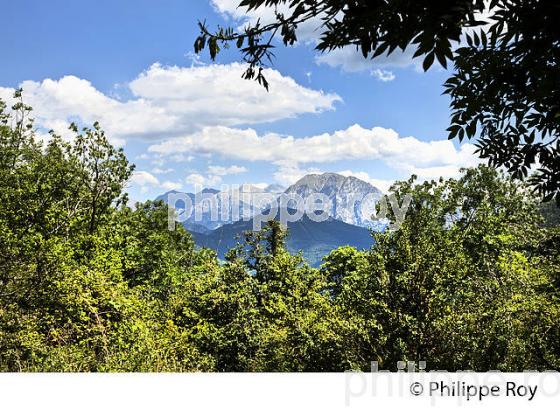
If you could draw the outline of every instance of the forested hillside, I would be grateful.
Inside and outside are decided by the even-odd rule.
[[[351,245],[360,250],[369,248],[373,243],[370,230],[342,222],[331,218],[322,222],[314,222],[306,215],[297,221],[287,223],[288,232],[286,238],[286,249],[294,254],[300,252],[311,266],[318,267],[322,262],[322,258],[331,251],[342,246]],[[252,219],[248,221],[238,221],[234,223],[225,225],[213,231],[202,233],[190,232],[196,244],[216,251],[219,258],[223,258],[227,253],[243,236],[244,232],[253,229],[254,222]]]
[[[398,360],[426,360],[430,370],[489,370],[560,369],[560,229],[553,223],[544,224],[539,203],[526,187],[487,167],[465,170],[460,179],[418,184],[414,178],[394,185],[392,191],[399,198],[408,193],[413,199],[401,229],[374,234],[372,249],[361,251],[346,246],[330,252],[319,269],[310,267],[302,257],[286,251],[284,230],[273,221],[263,231],[247,233],[245,240],[227,253],[225,263],[219,263],[215,252],[196,248],[190,234],[178,224],[175,231],[168,230],[167,208],[161,200],[128,207],[124,187],[133,170],[122,150],[112,148],[99,125],[81,130],[72,125],[74,137],[70,143],[53,134],[43,144],[35,134],[28,107],[21,102],[12,110],[0,103],[0,370],[5,371],[317,371],[370,370],[370,361],[378,361],[381,368],[395,370]]]

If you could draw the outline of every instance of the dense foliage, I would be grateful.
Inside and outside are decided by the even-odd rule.
[[[422,57],[424,70],[428,70],[436,60],[445,68],[453,60],[455,68],[445,86],[445,93],[450,94],[452,111],[449,138],[477,138],[478,153],[492,165],[505,167],[514,176],[520,179],[527,177],[533,167],[539,170],[531,176],[531,186],[547,200],[555,198],[560,205],[560,29],[557,23],[560,12],[560,3],[556,0],[247,0],[239,0],[239,7],[248,11],[273,7],[274,20],[263,25],[260,21],[239,31],[221,28],[212,33],[204,23],[199,23],[201,32],[194,45],[197,54],[207,47],[213,60],[221,49],[234,43],[249,66],[243,77],[256,80],[269,89],[262,68],[272,61],[275,36],[280,36],[286,46],[297,42],[297,28],[314,20],[319,38],[316,44],[317,51],[326,52],[343,47],[355,47],[368,59],[412,47],[415,57]]]
[[[20,102],[11,111],[0,103],[0,347],[0,369],[4,371],[340,371],[350,369],[368,370],[373,360],[394,371],[398,360],[426,360],[430,369],[520,370],[560,368],[560,234],[553,217],[545,225],[538,206],[523,187],[488,167],[466,170],[461,179],[418,184],[413,179],[395,185],[392,190],[399,198],[408,193],[412,198],[411,207],[400,229],[375,234],[371,249],[363,252],[347,247],[334,250],[319,269],[311,268],[300,255],[291,255],[285,248],[285,231],[273,221],[261,232],[251,233],[221,261],[210,250],[196,249],[189,233],[182,228],[168,230],[167,209],[163,202],[146,202],[129,208],[122,190],[133,169],[121,150],[113,149],[98,125],[76,133],[71,143],[51,134],[46,143],[39,143],[28,118],[30,109]]]

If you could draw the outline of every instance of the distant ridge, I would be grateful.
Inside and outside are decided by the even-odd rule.
[[[236,196],[239,200],[238,209],[234,210],[230,202],[232,197],[233,192],[224,192],[211,188],[205,188],[197,194],[191,193],[186,193],[175,190],[169,191],[157,197],[156,200],[162,200],[169,205],[172,195],[186,195],[190,200],[192,205],[203,198],[207,201],[209,197],[214,198],[216,205],[214,212],[207,206],[202,207],[199,219],[193,214],[183,223],[187,228],[194,232],[204,232],[213,230],[225,224],[229,224],[237,221],[240,219],[248,219],[261,212],[263,209],[258,209],[252,204],[260,202],[253,200],[254,195],[263,194],[269,195],[272,202],[284,191],[284,187],[276,184],[270,185],[263,188],[254,185],[244,184],[235,189],[237,190]],[[174,204],[179,214],[185,209],[185,205],[184,201],[179,200]],[[262,204],[263,208],[267,204]]]
[[[352,176],[348,177],[333,173],[308,174],[286,189],[278,185],[260,186],[245,184],[238,187],[238,192],[244,194],[239,198],[246,201],[249,197],[250,204],[241,202],[237,214],[242,220],[232,218],[232,209],[226,207],[228,211],[225,215],[218,214],[218,218],[213,218],[210,211],[203,209],[199,219],[192,216],[182,223],[191,232],[197,245],[215,250],[220,258],[224,257],[227,251],[236,245],[240,236],[245,232],[253,229],[253,219],[258,213],[265,212],[266,206],[253,207],[252,195],[270,193],[273,201],[277,201],[281,194],[296,194],[306,200],[313,194],[325,194],[332,206],[327,220],[320,222],[312,221],[306,214],[298,221],[288,223],[289,235],[287,239],[287,247],[292,252],[302,251],[306,259],[314,266],[319,266],[322,258],[331,251],[341,246],[348,245],[361,249],[370,247],[373,243],[369,228],[379,229],[379,225],[371,220],[376,204],[382,196],[382,192],[371,184]],[[199,194],[215,198],[221,210],[223,205],[229,205],[231,192],[222,192],[207,187],[198,194],[186,193],[187,197],[194,203]],[[171,194],[180,194],[180,191],[170,191],[156,198],[168,203]],[[179,214],[184,207],[179,200],[176,205]]]
[[[215,229],[223,225],[232,223],[244,218],[248,219],[265,210],[267,205],[253,200],[254,195],[265,193],[269,195],[272,202],[282,194],[296,194],[306,200],[313,194],[323,194],[327,196],[331,205],[328,213],[330,217],[353,225],[370,228],[375,228],[379,225],[371,220],[377,203],[383,194],[380,190],[369,183],[352,176],[347,177],[334,173],[326,173],[322,174],[308,174],[286,189],[278,184],[272,184],[264,187],[247,184],[240,185],[237,189],[240,196],[239,209],[234,211],[229,204],[231,192],[223,192],[210,188],[203,189],[199,194],[185,193],[190,199],[193,204],[197,195],[214,196],[218,207],[217,217],[211,214],[210,209],[202,209],[200,220],[195,220],[194,214],[184,222],[194,232],[204,232]],[[159,195],[156,199],[169,203],[169,197],[173,194],[182,194],[175,190]],[[179,212],[185,207],[183,202],[177,201],[176,206]],[[226,210],[223,215],[220,210]]]
[[[347,245],[362,249],[372,247],[373,241],[370,231],[364,228],[348,224],[331,218],[327,221],[319,222],[312,221],[305,215],[296,222],[288,222],[288,228],[287,247],[290,252],[295,253],[302,251],[303,255],[311,265],[316,267],[320,265],[323,257],[336,248]],[[222,226],[214,230],[205,233],[191,232],[195,241],[198,246],[215,250],[220,258],[224,258],[228,250],[234,247],[245,232],[253,229],[253,220],[248,221],[240,221]]]

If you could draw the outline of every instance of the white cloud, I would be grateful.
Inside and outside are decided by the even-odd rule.
[[[131,177],[128,182],[130,188],[139,188],[141,193],[145,194],[149,192],[153,189],[157,189],[174,190],[181,189],[182,185],[181,183],[169,181],[160,182],[159,179],[152,174],[146,171],[135,171]]]
[[[164,158],[160,157],[156,157],[151,160],[151,163],[157,167],[161,167],[165,165],[166,161]]]
[[[308,113],[318,113],[332,109],[341,98],[335,94],[326,93],[301,86],[291,78],[282,75],[276,70],[268,69],[265,73],[270,84],[270,92],[266,92],[257,82],[244,80],[241,76],[246,66],[237,62],[233,64],[184,67],[153,65],[128,84],[133,97],[125,102],[103,94],[88,81],[74,76],[66,76],[58,80],[46,79],[40,82],[28,81],[21,83],[26,103],[34,108],[33,115],[39,127],[51,129],[66,135],[69,121],[80,121],[87,126],[98,120],[112,141],[121,144],[129,138],[163,139],[186,133],[190,133],[205,126],[222,125],[230,126],[271,122]],[[0,96],[10,102],[14,89],[0,87]]]
[[[252,161],[290,161],[298,163],[317,163],[356,159],[396,159],[402,162],[423,166],[438,164],[454,164],[472,159],[471,155],[474,148],[471,144],[464,144],[458,151],[452,142],[447,140],[421,141],[413,137],[401,137],[394,130],[377,127],[368,130],[356,124],[347,129],[308,137],[300,138],[272,133],[265,134],[261,136],[253,129],[239,129],[224,127],[208,127],[197,133],[152,145],[147,149],[151,152],[166,155],[184,152],[220,154],[226,157]]]
[[[178,182],[166,181],[161,184],[161,187],[168,191],[173,190],[178,190],[182,188],[182,184]]]
[[[274,173],[274,177],[276,181],[282,185],[287,186],[291,185],[295,183],[306,175],[313,174],[322,173],[319,169],[314,167],[310,167],[302,169],[297,162],[290,160],[282,160],[274,162],[278,167]]]
[[[130,181],[131,183],[140,186],[151,186],[149,185],[155,186],[159,185],[159,180],[154,176],[148,172],[144,171],[137,171],[131,176]]]
[[[377,69],[376,69],[371,71],[371,75],[383,82],[389,82],[395,80],[396,77],[393,72],[387,70]]]
[[[282,76],[278,71],[269,69],[265,74],[270,84],[270,93],[265,92],[256,82],[243,80],[241,76],[246,66],[238,62],[226,65],[215,65],[185,68],[179,67],[165,67],[155,64],[129,84],[134,96],[154,102],[166,112],[181,116],[200,125],[211,123],[223,125],[270,122],[281,119],[293,117],[303,113],[318,113],[333,108],[333,103],[341,100],[337,95],[309,89],[297,84],[292,78]],[[185,128],[187,123],[180,128]]]
[[[228,167],[212,165],[208,167],[207,171],[206,176],[200,173],[193,173],[187,176],[185,181],[189,184],[196,187],[203,186],[215,186],[219,184],[222,180],[223,176],[238,174],[242,173],[247,172],[246,168],[242,166],[233,165]]]
[[[149,192],[150,188],[159,187],[160,183],[156,177],[150,173],[145,171],[135,171],[131,177],[128,182],[129,183],[129,187],[133,187],[140,188],[140,192],[144,194]]]
[[[208,173],[214,175],[218,176],[222,176],[238,174],[247,172],[247,168],[241,166],[234,165],[229,167],[217,166],[209,166],[208,169]]]
[[[410,47],[404,52],[399,49],[395,50],[391,55],[381,55],[372,60],[371,58],[364,58],[361,52],[353,46],[349,46],[341,48],[335,49],[327,53],[320,54],[315,57],[316,64],[324,64],[334,68],[338,67],[347,72],[368,72],[373,76],[382,81],[391,81],[395,79],[395,74],[390,70],[394,69],[414,67],[419,69],[422,59],[413,59],[414,48]]]
[[[171,173],[175,170],[171,168],[167,168],[163,169],[158,167],[154,167],[156,168],[152,169],[152,173],[158,175],[162,175]]]
[[[185,180],[187,183],[195,187],[210,186],[215,186],[221,182],[221,177],[216,175],[209,175],[206,177],[198,173],[194,173],[187,176]]]
[[[171,160],[175,162],[191,162],[194,160],[194,156],[190,155],[178,154],[171,156]]]
[[[260,135],[253,129],[237,129],[225,127],[210,127],[191,135],[162,142],[149,147],[149,151],[164,156],[184,152],[208,154],[217,154],[227,158],[250,161],[267,161],[275,164],[280,168],[275,177],[279,182],[289,183],[298,176],[309,172],[299,168],[299,164],[327,163],[345,160],[380,160],[393,169],[407,175],[414,173],[427,178],[436,175],[450,176],[456,174],[461,167],[474,166],[479,161],[474,154],[475,147],[471,144],[464,144],[458,148],[450,140],[421,141],[413,137],[401,137],[394,130],[377,127],[368,130],[356,124],[344,130],[301,138],[271,133]]]
[[[206,179],[203,175],[196,173],[192,174],[190,174],[190,175],[185,178],[187,179],[185,179],[188,184],[195,185],[202,185],[205,183]]]

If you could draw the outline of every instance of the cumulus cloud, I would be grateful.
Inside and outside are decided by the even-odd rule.
[[[182,188],[182,184],[178,182],[166,181],[161,184],[161,187],[168,191],[173,190],[178,190]]]
[[[282,185],[287,186],[291,185],[295,183],[306,175],[311,174],[317,174],[322,172],[319,168],[313,167],[301,168],[298,163],[291,160],[282,160],[274,162],[277,166],[277,170],[273,174],[275,180]]]
[[[171,158],[170,159],[175,162],[191,162],[194,160],[194,156],[191,155],[178,154],[171,156]]]
[[[131,177],[128,182],[129,188],[139,188],[141,193],[146,194],[152,189],[158,189],[162,188],[166,190],[174,190],[179,189],[183,186],[181,183],[169,181],[160,182],[160,180],[152,174],[146,171],[135,171]]]
[[[240,78],[246,66],[240,63],[231,64],[183,67],[154,64],[127,85],[132,95],[129,100],[123,101],[107,95],[98,90],[89,81],[73,76],[65,76],[58,80],[46,79],[40,82],[26,80],[20,85],[24,90],[25,101],[34,108],[33,114],[37,125],[42,128],[53,129],[58,133],[65,134],[70,121],[77,121],[89,126],[97,120],[112,139],[120,144],[131,138],[164,139],[195,131],[205,126],[221,125],[230,126],[271,122],[308,113],[320,113],[334,108],[334,104],[342,99],[337,95],[304,87],[275,70],[267,69],[266,76],[270,83],[270,92],[265,92],[257,83]],[[0,87],[0,96],[10,102],[14,89]]]
[[[185,179],[187,183],[193,185],[202,185],[205,183],[206,179],[203,175],[196,173],[195,173],[188,175]]]
[[[185,181],[189,184],[195,187],[210,186],[215,186],[221,182],[221,177],[216,175],[209,175],[205,177],[204,175],[197,173],[192,173],[186,177]]]
[[[186,152],[208,154],[217,154],[227,158],[251,161],[267,161],[275,164],[280,168],[275,177],[279,182],[289,183],[297,176],[309,171],[298,168],[300,164],[326,163],[344,160],[380,160],[392,168],[406,174],[415,173],[420,176],[428,178],[437,175],[450,176],[457,173],[459,168],[476,165],[479,161],[474,155],[475,147],[471,144],[464,144],[458,148],[449,140],[422,141],[412,137],[403,137],[393,130],[379,127],[369,129],[356,125],[343,130],[302,138],[272,133],[260,135],[253,129],[237,129],[226,127],[208,127],[194,134],[152,145],[147,150],[162,156]]]
[[[130,183],[141,187],[150,186],[155,186],[159,185],[159,180],[154,176],[148,172],[144,171],[136,171],[131,177],[129,181]]]
[[[241,166],[234,165],[229,167],[217,166],[209,166],[208,169],[208,173],[214,175],[218,176],[222,176],[238,174],[247,172],[247,168]]]
[[[203,186],[215,186],[219,184],[224,176],[244,173],[248,171],[246,167],[235,165],[227,167],[224,166],[210,165],[207,170],[206,175],[196,172],[191,174],[186,177],[185,181],[189,184],[196,187]]]
[[[252,161],[292,161],[298,163],[318,163],[357,159],[386,159],[390,158],[420,166],[439,164],[456,164],[471,160],[474,147],[470,144],[464,144],[458,151],[452,142],[447,140],[421,141],[413,137],[403,137],[391,129],[376,127],[368,129],[355,124],[344,130],[301,138],[273,133],[268,133],[261,136],[254,129],[240,129],[225,127],[208,127],[197,133],[151,145],[147,150],[162,155],[171,155],[179,152],[210,153],[219,154],[226,157]]]
[[[168,174],[174,172],[174,169],[170,168],[166,168],[164,169],[157,167],[156,167],[152,169],[152,173],[158,175]]]

